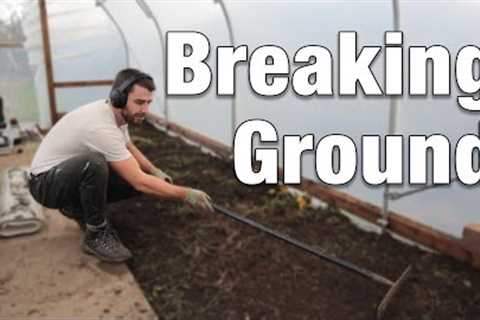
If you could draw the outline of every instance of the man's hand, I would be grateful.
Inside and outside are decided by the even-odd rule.
[[[160,169],[156,167],[151,171],[152,175],[161,179],[167,182],[172,184],[173,182],[172,178]]]
[[[187,196],[186,194],[185,202],[196,208],[198,208],[206,212],[215,212],[211,203],[212,201],[209,195],[202,191],[195,189],[187,188]]]

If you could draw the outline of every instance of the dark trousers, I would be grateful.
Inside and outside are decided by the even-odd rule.
[[[113,170],[109,166],[103,155],[95,152],[91,152],[79,156],[73,157],[65,161],[45,172],[35,175],[31,175],[29,181],[29,188],[31,193],[35,200],[47,208],[64,209],[86,223],[93,225],[97,225],[105,220],[104,213],[107,203],[113,202],[132,197],[141,194],[122,178]]]

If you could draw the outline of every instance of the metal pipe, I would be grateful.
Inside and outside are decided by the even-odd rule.
[[[215,3],[219,3],[226,22],[228,31],[229,37],[230,42],[233,47],[235,46],[235,42],[234,38],[233,27],[231,20],[223,0],[214,0]],[[231,140],[233,144],[233,142],[236,128],[236,99],[234,94],[231,99]],[[234,73],[234,78],[236,75],[234,71]]]
[[[166,54],[164,36],[157,18],[156,17],[150,7],[145,0],[136,0],[137,4],[144,13],[146,17],[152,20],[155,28],[159,37],[162,56],[163,62],[162,64],[163,68],[163,73],[164,77],[162,78],[165,85],[163,86],[164,90],[164,94],[163,98],[164,102],[164,113],[166,124],[166,130],[168,131],[169,116],[169,112],[168,99],[166,92],[167,88],[166,83],[165,74],[164,70],[166,70]]]
[[[388,194],[388,198],[392,200],[397,200],[406,196],[414,194],[435,188],[441,187],[444,185],[428,185],[420,187],[414,189],[403,192],[391,192]],[[456,177],[451,177],[451,181],[449,182],[454,182],[459,181],[459,178],[455,176]]]
[[[388,219],[389,217],[389,201],[390,187],[386,183],[383,195],[383,203],[382,208],[381,217],[378,222],[382,228],[382,234],[389,223]],[[391,135],[395,134],[396,130],[396,121],[399,102],[398,97],[390,97],[389,119],[388,130],[388,134]],[[398,0],[392,0],[393,20],[393,31],[399,31],[399,20],[400,19],[399,12],[399,5]]]
[[[117,22],[113,16],[109,11],[104,4],[107,0],[96,0],[95,5],[103,9],[103,10],[107,16],[111,21],[112,22],[119,33],[121,37],[123,44],[125,53],[126,65],[128,67],[130,67],[130,56],[128,44],[127,40],[120,26]]]

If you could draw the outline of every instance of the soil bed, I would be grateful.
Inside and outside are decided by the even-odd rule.
[[[386,292],[387,288],[309,255],[248,227],[232,221],[220,214],[201,214],[178,202],[143,196],[114,204],[108,210],[122,239],[132,250],[135,256],[129,266],[160,319],[280,319],[373,320],[376,306]],[[132,130],[132,138],[136,143],[155,164],[172,175],[175,183],[201,189],[210,194],[216,203],[316,247],[326,253],[346,260],[395,280],[410,262],[415,266],[412,274],[388,309],[385,319],[437,320],[480,319],[480,272],[464,264],[447,257],[425,252],[398,242],[386,235],[380,236],[360,231],[352,225],[332,207],[327,210],[314,209],[309,206],[309,198],[295,198],[279,186],[244,186],[235,177],[232,164],[202,153],[198,149],[146,125]]]

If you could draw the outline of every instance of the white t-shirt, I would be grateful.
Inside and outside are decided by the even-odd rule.
[[[80,107],[68,113],[57,122],[50,130],[41,143],[37,150],[30,167],[30,172],[34,174],[38,174],[46,171],[68,159],[91,151],[100,153],[104,155],[107,161],[115,161],[126,160],[132,156],[127,148],[127,144],[130,140],[127,124],[119,127],[115,121],[115,117],[107,100],[100,100]]]

